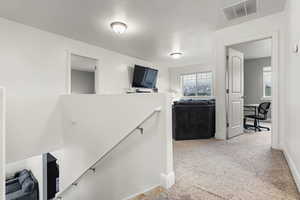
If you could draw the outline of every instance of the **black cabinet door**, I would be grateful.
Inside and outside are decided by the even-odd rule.
[[[214,137],[214,122],[215,124],[214,116],[215,118],[214,111],[214,106],[190,106],[186,105],[184,106],[173,106],[173,138],[176,140],[181,140],[202,139],[206,139]]]

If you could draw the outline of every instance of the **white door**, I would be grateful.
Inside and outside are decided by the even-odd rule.
[[[239,135],[243,133],[243,129],[244,107],[244,54],[233,49],[229,49],[228,56],[228,60],[227,81],[228,79],[227,88],[227,137],[228,139]]]

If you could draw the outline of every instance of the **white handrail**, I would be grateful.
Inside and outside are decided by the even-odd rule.
[[[155,114],[160,112],[162,108],[161,107],[157,107],[159,108],[154,109],[154,111],[150,114],[143,120],[131,131],[127,134],[117,143],[110,149],[103,154],[102,153],[101,157],[88,168],[74,181],[60,192],[56,195],[55,199],[62,199],[65,192],[69,190],[71,187],[76,186],[77,186],[79,181],[90,171],[91,171],[95,172],[96,168],[97,165],[107,156],[115,149],[124,141],[137,130],[140,130],[141,134],[143,134],[144,130],[141,126],[142,125]]]

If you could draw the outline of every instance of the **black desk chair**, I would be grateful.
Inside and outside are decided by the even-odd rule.
[[[267,116],[271,106],[271,103],[269,102],[264,102],[259,105],[257,115],[246,115],[245,118],[244,127],[249,128],[254,128],[256,132],[257,130],[262,131],[262,129],[267,129],[265,130],[270,131],[270,128],[261,126],[259,125],[260,123],[260,121],[264,121],[267,120]],[[247,118],[254,119],[254,125],[252,125],[246,124],[246,122]]]

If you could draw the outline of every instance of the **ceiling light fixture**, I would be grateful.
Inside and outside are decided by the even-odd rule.
[[[127,25],[126,24],[122,22],[116,21],[117,22],[112,22],[111,25],[111,27],[115,33],[120,34],[121,34],[125,33],[127,29]]]
[[[175,53],[171,53],[170,56],[174,59],[178,59],[182,57],[183,53],[179,52],[173,52]]]

